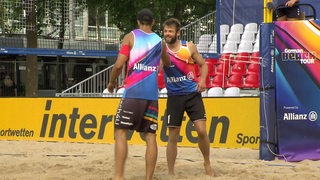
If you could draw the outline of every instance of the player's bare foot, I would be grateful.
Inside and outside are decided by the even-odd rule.
[[[204,166],[206,175],[210,176],[214,176],[210,163],[204,163]]]

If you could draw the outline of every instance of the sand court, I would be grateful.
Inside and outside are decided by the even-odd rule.
[[[44,179],[48,180],[67,179],[112,179],[114,168],[114,144],[99,144],[79,143],[57,142],[16,141],[0,141],[0,173],[1,179]],[[205,176],[203,166],[202,157],[198,148],[182,147],[178,147],[178,155],[176,163],[176,175],[173,177],[167,177],[167,168],[165,152],[165,147],[160,146],[154,178],[159,180],[176,179],[197,179],[201,180],[206,179],[306,179],[311,180],[320,178],[320,161],[315,161],[307,160],[299,162],[287,162],[277,159],[273,161],[265,161],[259,160],[259,151],[251,149],[239,149],[211,148],[211,157],[212,165],[215,176],[211,177]],[[144,159],[145,145],[129,145],[129,152],[125,172],[126,178],[131,180],[144,179],[145,166]]]

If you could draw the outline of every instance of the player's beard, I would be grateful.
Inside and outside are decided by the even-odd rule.
[[[168,36],[165,37],[165,40],[167,44],[174,44],[177,40],[177,36],[176,35],[172,37]],[[169,39],[166,37],[171,37]]]

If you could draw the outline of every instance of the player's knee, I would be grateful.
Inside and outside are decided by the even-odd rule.
[[[198,131],[198,137],[201,138],[206,138],[207,136],[206,130],[205,129],[203,130]]]

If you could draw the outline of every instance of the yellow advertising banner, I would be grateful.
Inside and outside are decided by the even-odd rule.
[[[84,142],[89,143],[114,143],[114,129],[113,125],[115,113],[121,98],[0,98],[0,140],[23,140],[46,141]],[[207,125],[208,135],[211,143],[211,147],[238,148],[248,148],[259,149],[259,97],[244,97],[232,98],[227,98],[204,98],[207,116]],[[184,146],[197,147],[197,134],[193,125],[185,113],[180,133],[179,146]],[[162,146],[166,146],[168,137],[165,124],[166,98],[159,98],[159,110],[157,138],[158,145]],[[130,144],[145,144],[143,134],[135,132],[129,132],[128,139]]]

